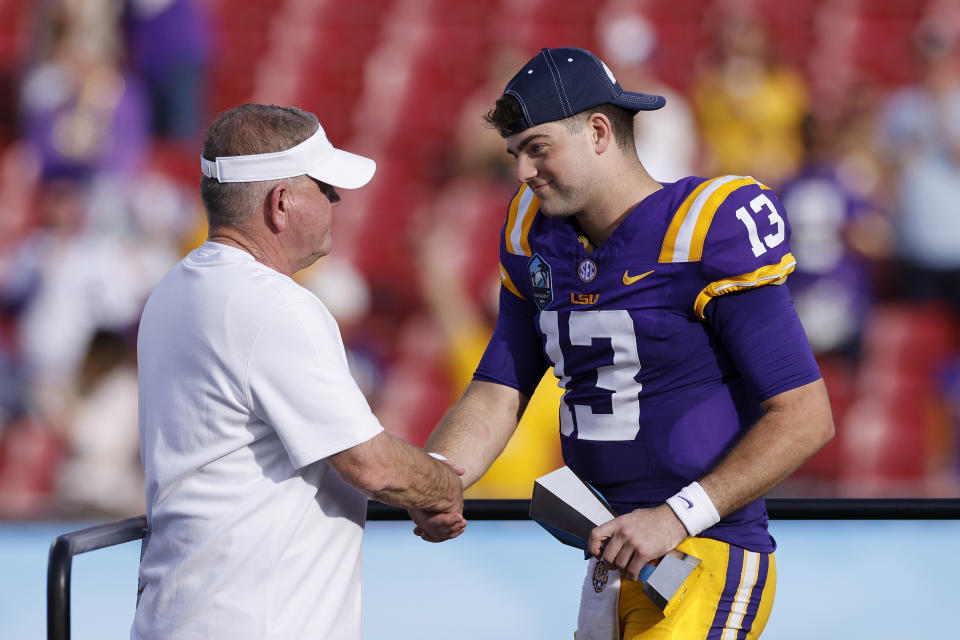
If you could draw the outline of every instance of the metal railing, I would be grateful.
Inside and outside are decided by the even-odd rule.
[[[70,640],[70,586],[72,559],[76,555],[142,539],[150,533],[144,515],[90,527],[58,536],[51,545],[48,564],[47,603],[47,640]],[[767,498],[767,507],[770,518],[778,520],[960,520],[960,499],[843,499]],[[464,512],[467,520],[525,520],[529,518],[529,500],[466,500]],[[368,521],[398,521],[409,520],[405,510],[371,501],[368,510]]]
[[[51,640],[70,640],[70,587],[72,562],[75,555],[145,538],[149,532],[145,514],[64,534],[54,539],[49,553],[47,583],[47,637]]]
[[[960,519],[960,499],[856,499],[802,498],[766,498],[769,517],[776,520],[947,520]],[[465,500],[465,517],[469,520],[524,520],[528,518],[530,500]],[[377,502],[369,502],[368,520],[400,521],[409,519],[405,510]]]

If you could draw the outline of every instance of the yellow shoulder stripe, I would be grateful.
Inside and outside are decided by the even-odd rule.
[[[699,319],[705,320],[704,310],[708,302],[713,298],[732,292],[768,285],[780,285],[794,269],[796,265],[795,258],[791,253],[787,253],[778,264],[765,266],[751,272],[741,275],[716,281],[710,284],[699,293],[694,303],[694,311]]]
[[[686,218],[692,204],[707,187],[717,179],[704,181],[690,193],[675,213],[669,226],[662,245],[660,256],[658,261],[662,263],[672,261],[679,231],[682,224]]]
[[[521,299],[525,299],[523,295],[519,291],[516,286],[512,281],[502,263],[499,264],[500,280],[502,285],[509,291]]]
[[[540,201],[526,184],[523,184],[510,204],[505,232],[505,241],[507,251],[512,254],[530,257],[532,253],[530,248],[528,236],[535,216],[540,206]]]
[[[735,176],[723,176],[704,182],[692,191],[677,210],[672,219],[662,245],[659,262],[689,262],[701,260],[704,242],[718,206],[736,189],[751,184],[757,184],[763,189],[770,189],[751,177]]]

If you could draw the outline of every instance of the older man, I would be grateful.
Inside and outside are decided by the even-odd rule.
[[[132,638],[252,638],[360,638],[360,552],[367,496],[407,508],[448,513],[436,535],[457,535],[463,528],[461,483],[452,467],[385,433],[350,375],[337,325],[319,299],[290,279],[293,274],[330,252],[332,210],[340,200],[336,188],[357,189],[373,178],[375,162],[332,147],[315,116],[293,108],[247,104],[222,113],[207,132],[203,148],[201,194],[210,227],[208,241],[177,264],[156,287],[145,308],[138,338],[141,452],[147,480],[147,515],[151,533],[140,568],[141,595],[132,630]]]

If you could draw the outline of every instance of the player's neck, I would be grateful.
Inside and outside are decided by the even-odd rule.
[[[577,226],[592,247],[597,247],[607,239],[637,205],[648,196],[661,189],[662,185],[650,177],[642,167],[637,170],[630,166],[628,170],[613,173],[598,187],[596,197],[589,209],[576,215]]]

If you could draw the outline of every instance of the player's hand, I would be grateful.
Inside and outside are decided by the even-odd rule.
[[[465,530],[467,522],[461,513],[440,513],[416,509],[409,509],[408,513],[416,524],[413,533],[425,541],[437,543],[457,537]]]
[[[639,509],[616,518],[593,529],[588,542],[588,550],[591,555],[603,559],[606,564],[619,570],[625,579],[636,580],[643,565],[663,557],[668,552],[678,546],[688,535],[685,527],[668,505],[664,504],[654,508]]]

